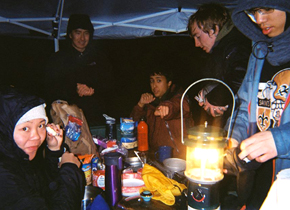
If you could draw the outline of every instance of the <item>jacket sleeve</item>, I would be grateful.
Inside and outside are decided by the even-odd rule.
[[[47,201],[51,209],[76,209],[80,208],[81,203],[84,193],[85,181],[85,177],[83,171],[74,164],[72,163],[65,163],[58,169],[58,161],[64,151],[63,145],[59,151],[51,151],[46,147],[46,169],[48,181],[49,189],[47,193]]]
[[[170,107],[169,108],[169,113],[168,115],[164,117],[164,120],[180,119],[181,118],[180,114],[180,110],[181,94],[178,93],[169,100],[164,101],[159,104],[161,105]],[[183,101],[183,115],[184,117],[188,117],[191,115],[190,112],[190,108],[189,104],[188,97],[185,97]]]
[[[53,181],[58,175],[59,170],[58,165],[59,159],[62,155],[64,151],[64,145],[62,145],[60,150],[58,151],[53,151],[49,150],[47,146],[45,146],[45,167],[44,165],[43,170],[46,174],[46,178],[47,177],[49,181]]]
[[[59,177],[55,181],[50,183],[51,197],[48,200],[50,209],[69,209],[76,210],[80,209],[82,199],[84,195],[85,179],[84,174],[81,169],[74,164],[70,163],[66,163],[62,165],[62,166],[59,172]]]
[[[231,128],[230,134],[230,138],[236,139],[238,142],[242,142],[244,139],[248,138],[247,130],[248,128],[248,113],[247,104],[246,102],[241,100],[242,99],[238,99],[239,102],[237,102],[237,98],[236,96],[236,103],[241,103],[241,104],[237,110],[234,113],[232,117]],[[230,121],[231,118],[228,118],[227,124],[225,125],[225,129],[228,130],[228,128]]]
[[[239,142],[249,137],[247,131],[249,127],[249,109],[250,99],[252,94],[253,76],[253,72],[249,70],[246,74],[246,75],[240,88],[235,97],[235,101],[236,105],[235,111],[232,117],[231,130],[230,137],[235,139]],[[231,118],[229,118],[225,127],[226,130],[228,130],[229,123]]]
[[[290,143],[289,139],[290,133],[290,122],[287,123],[282,125],[281,125],[278,127],[270,129],[270,130],[272,133],[275,143],[279,159],[280,158],[285,158],[290,159]]]
[[[130,117],[132,117],[134,121],[138,121],[136,122],[140,121],[141,118],[146,116],[146,107],[147,109],[146,104],[144,107],[140,107],[138,104],[134,106],[132,111],[130,115]]]

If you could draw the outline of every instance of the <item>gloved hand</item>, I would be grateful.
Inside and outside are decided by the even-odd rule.
[[[241,160],[238,156],[238,155],[241,151],[240,149],[240,145],[236,146],[238,147],[229,148],[231,149],[226,150],[226,154],[224,160],[224,169],[228,170],[227,171],[227,174],[231,175],[235,175],[237,176],[240,172],[252,170],[255,170],[262,164],[254,160],[247,162],[245,160]]]
[[[226,153],[224,160],[224,169],[226,169],[226,174],[233,175],[237,176],[237,187],[238,201],[240,206],[243,206],[247,201],[251,193],[250,193],[254,184],[255,170],[262,164],[258,162],[254,160],[253,160],[247,163],[246,161],[242,160],[237,156],[241,152],[240,148],[240,144],[239,146],[227,150]]]

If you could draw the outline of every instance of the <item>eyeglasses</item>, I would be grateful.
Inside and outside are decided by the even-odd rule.
[[[263,15],[261,16],[267,15],[273,12],[274,12],[274,8],[269,8],[264,7],[260,8],[254,8],[249,10],[245,10],[245,13],[250,17],[253,22],[257,23],[256,19],[256,15],[258,14]]]

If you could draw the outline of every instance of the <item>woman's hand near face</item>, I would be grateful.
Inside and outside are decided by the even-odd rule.
[[[48,147],[51,151],[56,151],[60,149],[63,139],[63,131],[60,127],[59,125],[56,125],[52,123],[53,124],[48,124],[47,127],[49,127],[53,129],[56,133],[56,135],[54,135],[51,133],[47,132],[47,137],[46,139]]]
[[[142,107],[146,104],[148,104],[155,100],[155,98],[152,94],[148,93],[143,93],[145,94],[142,94],[140,99],[138,103],[139,106]]]
[[[167,106],[158,106],[155,111],[154,114],[156,116],[160,116],[161,118],[162,119],[169,114],[169,107]]]
[[[78,167],[78,169],[81,165],[80,161],[79,160],[73,153],[66,152],[62,155],[61,160],[59,164],[59,168],[60,166],[61,168],[62,164],[67,163],[73,163],[77,165]]]

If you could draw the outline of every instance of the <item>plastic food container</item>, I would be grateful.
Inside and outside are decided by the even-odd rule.
[[[146,187],[145,186],[144,182],[141,176],[141,174],[135,173],[124,173],[122,176],[122,195],[125,196],[129,197],[134,196],[139,196],[140,194],[139,192],[142,187]]]
[[[163,165],[169,170],[173,172],[181,172],[181,173],[185,171],[186,167],[186,161],[182,159],[176,158],[168,158],[163,161]]]
[[[143,191],[141,194],[142,199],[146,202],[149,202],[151,199],[153,195],[152,194],[150,191]]]

